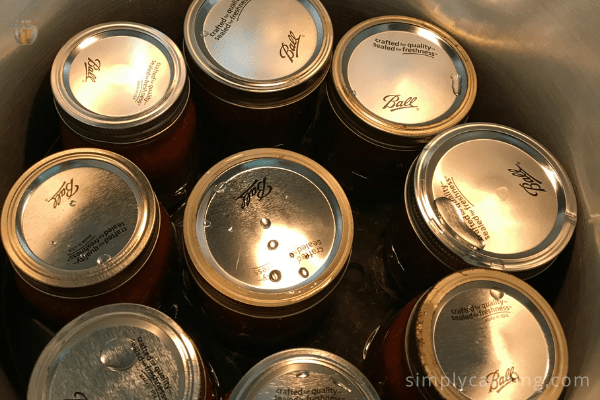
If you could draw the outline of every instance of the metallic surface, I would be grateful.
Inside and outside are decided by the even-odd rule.
[[[297,153],[275,149],[257,149],[234,155],[220,162],[204,175],[194,189],[187,204],[184,219],[184,238],[191,269],[224,295],[246,304],[265,306],[285,306],[309,298],[327,287],[347,264],[353,233],[353,224],[349,206],[344,193],[330,174],[315,162]]]
[[[197,400],[203,387],[201,371],[202,366],[194,347],[182,329],[167,316],[151,308],[132,304],[118,304],[98,308],[84,314],[64,327],[45,348],[34,368],[28,390],[28,400],[59,400],[75,398],[158,398],[170,400]]]
[[[424,143],[434,135],[464,120],[475,98],[477,83],[474,67],[468,55],[458,42],[440,28],[417,19],[399,16],[386,16],[368,20],[356,25],[344,35],[336,47],[332,62],[332,72],[328,87],[330,101],[337,115],[360,137],[370,142],[386,148],[418,147],[418,143]]]
[[[206,89],[221,99],[236,104],[257,107],[280,106],[294,102],[312,92],[324,78],[328,70],[332,51],[333,33],[330,19],[326,11],[318,0],[272,0],[234,1],[197,0],[190,5],[185,24],[185,49],[188,65],[194,76]]]
[[[432,394],[434,398],[459,399],[466,397],[473,400],[494,398],[509,399],[524,398],[558,399],[564,387],[563,379],[568,372],[568,356],[566,339],[559,321],[549,304],[532,288],[521,280],[503,272],[480,269],[469,269],[446,277],[431,288],[418,303],[408,324],[407,343],[410,367],[414,377],[418,373],[431,378],[430,383],[420,383],[424,392]]]
[[[415,196],[420,216],[410,215],[411,220],[422,217],[432,232],[444,245],[471,265],[499,268],[512,272],[534,269],[550,262],[565,248],[573,233],[577,219],[576,199],[572,185],[563,168],[553,156],[537,142],[516,130],[497,125],[472,123],[461,125],[446,131],[435,138],[427,145],[415,163],[414,173],[409,177],[414,183]],[[481,249],[471,244],[465,234],[461,237],[454,234],[463,224],[457,224],[449,233],[445,227],[452,223],[452,219],[443,220],[444,214],[438,211],[437,200],[440,196],[451,199],[461,214],[464,224],[486,243]]]
[[[272,355],[261,361],[246,373],[234,389],[230,397],[231,400],[257,400],[274,398],[305,399],[303,398],[353,400],[378,400],[379,398],[371,384],[364,375],[349,362],[333,354],[320,350],[303,348],[286,350]]]
[[[120,285],[139,268],[138,257],[145,259],[153,247],[158,235],[157,209],[158,205],[149,183],[139,169],[125,158],[107,151],[92,149],[79,149],[57,153],[42,160],[22,175],[7,198],[2,215],[2,240],[16,270],[33,285],[50,293],[79,297],[89,296],[89,287],[98,286],[93,290],[102,292]]]
[[[527,133],[543,144],[560,160],[576,187],[579,203],[573,255],[558,300],[554,305],[565,330],[570,346],[570,377],[588,377],[588,384],[570,385],[566,390],[566,399],[587,400],[600,390],[600,339],[600,318],[596,317],[600,302],[597,289],[600,285],[600,168],[599,148],[600,104],[600,52],[597,45],[600,41],[600,3],[590,0],[575,2],[553,1],[545,2],[541,13],[538,1],[520,0],[505,2],[466,0],[459,3],[435,0],[402,1],[380,0],[322,0],[332,18],[337,39],[356,24],[375,16],[395,14],[412,16],[440,26],[464,46],[476,66],[479,82],[477,99],[470,113],[470,121],[489,121],[508,125]],[[56,53],[69,38],[90,26],[117,19],[144,23],[165,32],[177,43],[183,42],[182,26],[189,2],[93,0],[85,2],[71,0],[25,1],[4,1],[0,27],[0,118],[3,122],[0,126],[0,202],[4,202],[9,189],[27,167],[42,157],[58,135],[35,135],[36,130],[49,133],[51,119],[39,120],[41,115],[53,115],[54,109],[40,107],[41,100],[48,100],[47,77]],[[13,31],[27,28],[33,43],[25,45],[16,40]],[[0,378],[0,392],[8,399],[13,400],[12,391]]]
[[[173,41],[157,30],[144,25],[120,22],[94,26],[79,33],[64,44],[54,60],[51,75],[51,83],[57,106],[68,126],[85,137],[107,142],[127,143],[147,139],[159,133],[172,123],[181,113],[187,101],[178,101],[184,92],[187,76],[185,62],[181,53]]]

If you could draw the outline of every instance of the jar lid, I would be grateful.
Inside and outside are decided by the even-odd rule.
[[[550,306],[533,288],[521,280],[505,272],[479,269],[469,269],[448,276],[435,285],[419,302],[409,323],[408,345],[413,384],[434,398],[453,399],[487,399],[491,396],[500,399],[557,399],[562,391],[562,379],[566,376],[568,368],[567,344],[560,322]]]
[[[66,325],[46,346],[35,365],[28,387],[28,400],[51,400],[109,398],[187,400],[201,399],[200,393],[207,390],[204,380],[204,366],[188,336],[172,319],[160,312],[146,306],[122,303],[99,307],[84,314]]]
[[[332,62],[331,80],[328,87],[328,94],[333,108],[346,125],[365,140],[385,147],[398,148],[417,148],[442,131],[464,120],[473,104],[476,92],[476,76],[472,62],[464,50],[453,38],[436,26],[413,18],[397,16],[382,16],[362,22],[347,32],[336,47]]]
[[[180,51],[170,38],[153,28],[141,24],[126,22],[113,22],[94,26],[81,32],[66,42],[55,58],[51,74],[51,84],[57,109],[63,120],[73,131],[90,140],[113,143],[132,143],[152,138],[174,123],[184,110],[189,96],[185,62]]]
[[[183,234],[192,272],[201,286],[209,291],[213,288],[227,298],[250,306],[281,307],[296,304],[304,300],[313,301],[317,293],[332,290],[345,269],[350,254],[353,235],[353,221],[348,200],[336,180],[319,164],[299,154],[279,149],[255,149],[234,155],[218,163],[203,176],[191,193],[184,217]]]
[[[333,42],[333,29],[328,13],[318,0],[237,0],[233,1],[195,0],[189,8],[185,19],[184,30],[185,55],[191,73],[201,85],[216,96],[230,103],[255,108],[265,108],[289,104],[307,95],[320,85],[329,68]]]
[[[325,351],[307,348],[297,348],[283,351],[270,356],[261,361],[249,370],[235,387],[230,397],[231,400],[259,400],[267,398],[280,399],[304,399],[308,398],[323,399],[358,400],[379,400],[379,397],[371,384],[363,374],[349,362],[331,353]]]
[[[572,236],[577,220],[576,198],[571,182],[559,162],[539,143],[515,129],[489,123],[470,123],[451,128],[431,141],[415,162],[413,174],[407,180],[407,204],[411,202],[412,190],[416,199],[416,207],[408,207],[410,219],[419,235],[434,254],[440,253],[440,246],[449,250],[469,265],[494,268],[529,275],[542,269],[558,256]],[[426,238],[432,236],[442,244],[437,244]],[[418,218],[424,220],[424,224],[415,223]]]
[[[1,223],[2,242],[17,273],[33,286],[44,292],[57,296],[84,297],[103,293],[123,284],[136,273],[150,255],[158,237],[160,222],[158,214],[158,203],[148,181],[138,167],[124,157],[108,151],[84,148],[59,152],[40,161],[25,172],[13,186],[3,207]]]

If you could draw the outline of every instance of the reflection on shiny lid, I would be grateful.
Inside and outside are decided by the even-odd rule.
[[[453,274],[436,285],[423,298],[412,326],[416,335],[412,344],[419,356],[413,368],[432,379],[425,391],[435,388],[445,398],[465,397],[473,400],[493,398],[504,399],[557,398],[562,389],[562,378],[566,375],[568,362],[566,342],[560,323],[548,303],[532,288],[519,279],[503,272],[475,269]]]
[[[466,124],[449,130],[434,139],[425,149],[416,162],[411,182],[414,187],[419,216],[411,215],[411,219],[418,217],[423,218],[435,237],[469,264],[504,269],[514,272],[536,268],[553,260],[566,245],[572,235],[576,221],[576,201],[573,188],[564,170],[555,158],[537,142],[514,129],[492,124]],[[440,198],[448,198],[460,218],[448,218],[449,212],[440,206]],[[475,236],[477,245],[469,236]]]
[[[347,200],[340,187],[327,171],[306,157],[287,151],[272,149],[258,149],[233,156],[216,165],[203,177],[192,193],[185,212],[184,235],[188,252],[197,272],[214,287],[238,301],[261,304],[295,302],[312,292],[320,291],[336,276],[344,266],[349,254],[352,237],[352,221]]]
[[[258,105],[276,102],[282,104],[303,96],[314,89],[316,83],[320,83],[328,70],[333,38],[331,22],[326,11],[318,0],[196,0],[189,8],[184,27],[187,62],[194,76],[210,91],[222,98],[234,102]]]
[[[174,321],[160,312],[145,306],[129,304],[116,304],[95,309],[84,314],[67,325],[51,340],[38,359],[29,382],[28,400],[45,400],[113,398],[184,400],[194,400],[200,398],[200,393],[206,390],[202,372],[203,365],[188,337]]]
[[[109,23],[92,27],[78,34],[67,42],[57,54],[52,68],[51,81],[53,92],[58,109],[65,122],[75,131],[90,139],[107,142],[131,142],[146,139],[162,131],[174,121],[181,112],[187,100],[187,94],[183,95],[187,78],[183,56],[176,46],[167,36],[152,28],[134,23]]]
[[[135,272],[134,261],[147,257],[157,238],[157,213],[158,205],[149,183],[141,171],[125,158],[107,151],[91,149],[79,149],[57,153],[39,162],[23,174],[13,187],[4,206],[2,217],[2,239],[8,254],[18,273],[35,286],[55,294],[78,292],[81,296],[89,294],[87,290],[102,291],[121,284]]]
[[[387,16],[372,19],[355,26],[341,40],[335,51],[332,67],[333,86],[329,88],[329,96],[336,98],[332,102],[338,114],[343,114],[345,119],[352,119],[364,132],[356,132],[368,140],[387,146],[408,146],[410,141],[423,140],[459,122],[465,118],[475,97],[476,83],[475,71],[469,58],[460,45],[446,33],[431,24],[407,17]]]
[[[378,400],[379,398],[371,384],[359,370],[347,361],[333,354],[320,350],[304,348],[283,351],[268,357],[260,362],[247,372],[234,389],[229,400],[257,400],[274,398],[307,399],[305,398],[352,400]]]

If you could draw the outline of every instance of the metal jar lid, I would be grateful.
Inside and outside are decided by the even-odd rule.
[[[185,61],[180,51],[170,38],[153,28],[141,24],[126,22],[113,22],[94,26],[81,32],[66,42],[55,58],[51,73],[51,84],[57,109],[65,124],[78,134],[92,141],[115,143],[133,143],[152,138],[174,123],[182,113],[188,101],[189,91]]]
[[[497,399],[557,399],[563,388],[563,381],[568,369],[567,343],[560,322],[550,306],[539,293],[520,279],[504,272],[480,269],[469,269],[451,275],[443,279],[422,297],[413,311],[407,332],[407,344],[412,381],[408,383],[418,387],[431,398],[440,399]]]
[[[420,238],[434,255],[443,261],[443,252],[468,265],[501,269],[527,277],[539,272],[559,255],[572,236],[577,220],[576,198],[571,182],[559,162],[539,143],[515,129],[489,123],[470,123],[451,128],[431,141],[415,162],[407,179],[406,190],[407,211],[412,224]]]
[[[66,325],[48,344],[38,359],[29,382],[27,399],[34,400],[94,399],[96,398],[190,400],[204,399],[201,393],[207,391],[202,361],[185,332],[170,318],[161,312],[145,306],[132,304],[115,304],[97,308],[86,313]]]
[[[104,293],[125,283],[142,267],[154,249],[160,228],[159,205],[148,181],[138,167],[122,156],[105,150],[83,148],[59,152],[40,161],[25,172],[13,186],[4,204],[1,222],[2,242],[17,273],[31,285],[46,293],[63,297],[85,297]]]
[[[249,370],[235,387],[229,400],[295,399],[305,399],[310,398],[319,399],[360,400],[379,400],[379,397],[371,384],[363,374],[349,362],[335,355],[325,351],[307,348],[297,348],[283,351],[270,356],[261,361]]]
[[[333,57],[328,92],[331,105],[340,118],[353,132],[369,142],[388,148],[401,149],[413,149],[421,147],[435,135],[465,119],[474,101],[477,83],[473,64],[464,50],[453,38],[436,26],[413,18],[397,16],[381,16],[359,24],[347,32],[338,44]]]
[[[223,100],[237,105],[255,108],[268,108],[290,104],[309,94],[321,84],[329,69],[333,43],[333,28],[328,13],[318,0],[207,0],[195,0],[189,8],[184,22],[185,56],[191,73],[204,88]]]
[[[183,234],[191,271],[199,285],[210,295],[225,297],[220,302],[227,307],[235,307],[225,303],[232,301],[249,306],[269,308],[267,316],[286,306],[299,306],[308,307],[315,304],[334,288],[346,267],[350,254],[353,235],[353,221],[349,203],[337,181],[319,164],[299,154],[279,149],[255,149],[234,155],[218,163],[203,176],[191,193],[184,215]]]

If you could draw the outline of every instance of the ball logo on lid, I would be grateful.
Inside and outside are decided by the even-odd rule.
[[[59,189],[51,198],[46,200],[46,202],[52,202],[54,210],[61,203],[62,198],[66,196],[68,200],[78,191],[79,187],[78,185],[74,185],[73,178],[68,182],[63,180],[63,183]]]
[[[397,94],[390,94],[392,95],[387,95],[383,97],[383,101],[386,102],[382,109],[390,109],[390,113],[401,109],[414,108],[418,110],[418,106],[413,104],[417,99],[417,97],[408,97],[402,101],[401,95]]]
[[[243,209],[250,204],[251,198],[255,195],[258,199],[260,201],[271,193],[272,189],[271,185],[267,185],[267,177],[265,177],[261,180],[255,179],[253,183],[241,194],[235,200],[242,200],[241,207]]]
[[[538,192],[545,192],[546,190],[541,187],[542,181],[535,178],[529,173],[523,169],[519,162],[515,165],[519,168],[517,169],[508,169],[508,171],[512,173],[512,175],[523,179],[524,182],[518,185],[521,187],[531,196],[538,196]]]
[[[89,80],[93,82],[96,82],[96,76],[93,71],[100,71],[101,63],[99,59],[92,60],[92,59],[88,57],[87,62],[84,62],[85,72],[85,78],[84,82],[87,82]]]
[[[301,36],[300,34],[297,38],[292,31],[289,31],[288,38],[290,43],[288,44],[282,42],[282,45],[280,51],[280,55],[282,59],[288,57],[289,61],[293,63],[294,59],[299,57],[299,44]]]
[[[498,393],[507,386],[514,382],[518,382],[520,379],[519,375],[515,371],[515,367],[513,366],[508,368],[503,376],[500,375],[499,370],[494,370],[496,371],[490,373],[486,376],[486,380],[489,384],[489,393],[494,392]]]

